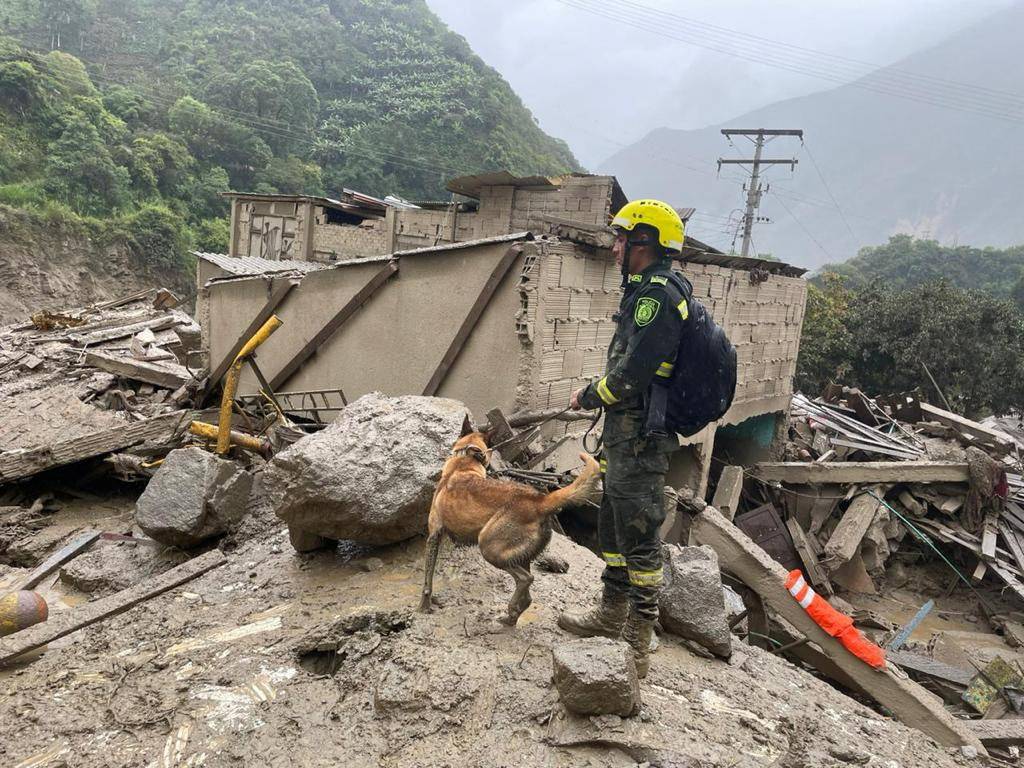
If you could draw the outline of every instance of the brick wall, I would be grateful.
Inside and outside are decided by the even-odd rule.
[[[572,391],[604,373],[607,349],[614,332],[613,316],[619,307],[621,276],[610,254],[551,239],[545,243],[523,289],[523,327],[534,345],[533,408],[564,407]],[[766,282],[751,286],[748,272],[711,265],[684,264],[683,272],[693,283],[694,293],[726,331],[738,352],[737,405],[791,394],[806,296],[806,283],[802,279],[770,276]],[[567,427],[575,433],[586,426],[577,423]]]
[[[510,223],[511,231],[539,230],[546,231],[546,226],[541,216],[546,215],[586,224],[607,224],[610,215],[611,177],[567,177],[558,189],[502,188],[515,193],[511,196]],[[481,203],[481,214],[486,212],[483,197]]]
[[[360,225],[318,224],[314,227],[313,240],[313,260],[324,262],[343,261],[381,255],[387,253],[387,243],[385,219],[367,220]]]
[[[712,265],[687,264],[683,270],[694,286],[694,293],[723,327],[737,350],[738,362],[738,379],[735,400],[737,404],[791,394],[806,299],[806,283],[803,279],[771,275],[763,283],[751,285],[748,272]]]
[[[458,242],[477,239],[477,213],[469,212],[454,213],[447,210],[401,209],[395,213],[395,250],[406,250],[427,247],[454,241]],[[507,234],[506,230],[493,234]],[[452,237],[453,226],[455,237]]]

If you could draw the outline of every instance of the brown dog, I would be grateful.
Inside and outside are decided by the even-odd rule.
[[[509,573],[515,581],[515,590],[508,605],[507,614],[498,621],[513,627],[532,601],[529,590],[533,580],[529,565],[549,543],[552,531],[551,517],[568,504],[585,500],[594,492],[600,472],[598,463],[589,454],[580,453],[584,466],[579,476],[568,486],[547,494],[524,484],[487,477],[486,470],[489,460],[489,452],[483,433],[473,432],[462,437],[455,443],[438,482],[429,514],[424,584],[419,611],[430,613],[433,577],[440,545],[445,534],[461,544],[477,543],[484,559],[496,567]]]

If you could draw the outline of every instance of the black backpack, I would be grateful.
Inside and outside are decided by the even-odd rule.
[[[729,410],[734,397],[737,381],[737,353],[724,331],[713,319],[698,299],[694,299],[692,285],[683,275],[673,272],[671,282],[687,301],[689,318],[684,324],[674,369],[668,383],[665,426],[669,433],[674,432],[686,437],[696,434],[709,424],[719,419]]]

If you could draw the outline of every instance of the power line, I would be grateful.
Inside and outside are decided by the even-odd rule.
[[[858,239],[851,227],[842,208],[837,201],[828,184],[810,149],[805,140],[803,146],[826,190],[854,242],[855,249],[859,244]]]
[[[954,91],[967,86],[944,81],[942,88],[930,90],[931,84],[914,83],[915,78],[901,80],[893,75],[903,73],[890,67],[857,77],[859,73],[843,72],[825,63],[812,61],[799,61],[767,51],[736,47],[734,39],[721,40],[701,34],[690,28],[670,30],[658,11],[636,4],[634,10],[644,10],[638,15],[621,8],[621,4],[604,5],[595,0],[555,0],[563,5],[659,36],[700,47],[734,57],[881,94],[958,111],[972,113],[1012,122],[1024,122],[1024,103],[1020,103],[1021,97],[1015,94],[997,95],[985,95],[982,87],[974,88],[978,95],[965,92],[960,96]],[[1006,111],[1007,107],[1014,109],[1013,114]]]
[[[824,246],[794,214],[790,209],[781,199],[776,196],[777,201],[804,232],[817,246],[826,256],[831,263],[836,261]]]

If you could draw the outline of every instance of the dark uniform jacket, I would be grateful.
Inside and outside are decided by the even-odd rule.
[[[662,261],[648,267],[638,274],[630,275],[620,303],[615,334],[609,347],[606,376],[588,386],[580,397],[580,406],[586,410],[604,406],[607,412],[604,443],[609,446],[614,441],[639,436],[643,428],[646,409],[646,393],[656,377],[669,378],[675,365],[683,324],[688,317],[688,306],[685,298],[671,280],[670,262]]]

